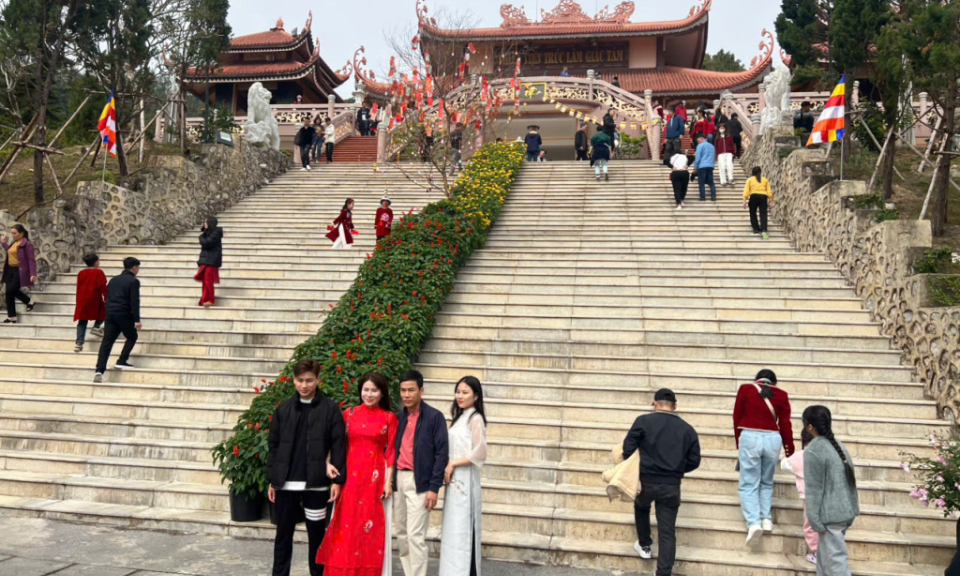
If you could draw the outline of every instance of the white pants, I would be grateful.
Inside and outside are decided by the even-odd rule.
[[[397,470],[397,491],[394,495],[398,552],[405,576],[427,576],[428,554],[426,540],[427,530],[429,526],[429,511],[425,506],[426,493],[417,493],[414,472],[405,470]]]
[[[726,185],[734,182],[734,176],[733,153],[724,153],[717,156],[721,185]]]
[[[338,226],[338,232],[339,234],[337,239],[333,245],[333,249],[350,249],[351,245],[346,242],[346,234],[350,232],[345,230],[342,224]]]

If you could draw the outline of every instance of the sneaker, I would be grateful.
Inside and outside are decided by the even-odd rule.
[[[769,239],[769,235],[765,232],[763,232],[762,231],[761,236],[763,240],[767,240]]]
[[[104,333],[102,328],[97,328],[95,327],[91,329],[91,334],[95,336],[100,337],[102,338]]]
[[[127,369],[135,369],[134,365],[128,361],[122,363],[118,361],[115,365],[115,368],[120,370]]]
[[[81,352],[83,349],[83,343],[78,343],[75,345],[74,352],[76,353]]]
[[[675,210],[679,210],[682,209],[682,205],[681,204],[677,204]]]
[[[652,559],[652,549],[650,546],[644,547],[640,545],[638,541],[634,545],[635,550],[641,558],[646,559]]]
[[[311,169],[312,168],[308,165],[306,168],[306,170],[310,171]]]
[[[609,181],[609,174],[607,173],[605,173],[604,178],[605,176],[605,181]]]
[[[94,383],[102,383],[103,379],[103,374],[101,373],[96,373],[93,380]]]
[[[773,523],[771,519],[763,519],[761,523],[761,526],[764,532],[772,532],[773,528]]]
[[[809,553],[805,558],[808,562],[815,565],[817,562],[817,555],[814,553]]]
[[[753,231],[753,234],[754,236],[758,236],[762,233],[758,231]]]
[[[595,178],[597,182],[598,181],[600,180],[600,176],[598,173]]]
[[[302,171],[306,171],[307,169],[306,167],[302,167],[301,170]]]
[[[748,529],[748,534],[746,540],[748,544],[755,539],[759,539],[763,534],[763,530],[761,525],[751,525]]]

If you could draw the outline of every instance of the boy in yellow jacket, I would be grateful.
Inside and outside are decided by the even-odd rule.
[[[743,198],[743,208],[750,210],[750,220],[754,235],[761,235],[763,240],[769,239],[767,228],[768,210],[772,205],[772,191],[769,181],[761,175],[761,167],[753,167],[752,176],[748,178],[745,184]]]

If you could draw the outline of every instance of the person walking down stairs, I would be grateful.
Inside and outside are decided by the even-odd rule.
[[[575,135],[575,142],[576,160],[581,161],[587,160],[588,140],[585,124],[581,123]]]
[[[591,158],[596,175],[596,180],[600,180],[602,170],[605,180],[609,182],[608,163],[611,157],[612,139],[602,128],[598,127],[598,131],[591,140],[593,151]]]
[[[772,205],[772,188],[767,178],[762,176],[761,167],[753,167],[751,176],[745,183],[743,198],[743,208],[750,210],[750,220],[754,235],[761,235],[763,240],[770,239],[767,232],[768,210]]]
[[[333,249],[349,249],[353,243],[353,236],[356,232],[352,222],[352,210],[354,206],[354,201],[348,197],[339,216],[335,219],[326,236],[333,242]]]
[[[200,306],[209,307],[215,305],[215,290],[214,285],[220,283],[219,270],[222,265],[222,246],[223,230],[218,225],[217,217],[210,217],[205,220],[199,239],[201,251],[198,261],[199,270],[194,277],[197,282],[202,282],[202,294],[199,302]]]
[[[324,143],[327,163],[333,163],[333,158],[334,146],[336,138],[336,130],[330,118],[325,118],[326,126],[324,130]]]
[[[311,170],[310,166],[311,150],[313,146],[316,135],[316,131],[309,120],[304,120],[302,127],[298,131],[294,138],[294,143],[299,149],[302,165],[301,170]]]
[[[106,306],[106,319],[104,335],[100,346],[94,382],[100,383],[106,370],[106,365],[114,344],[122,332],[126,342],[115,365],[117,369],[131,369],[135,366],[128,360],[138,338],[138,332],[142,327],[140,315],[140,283],[136,277],[140,270],[140,261],[132,256],[123,260],[124,271],[109,282]]]
[[[819,534],[816,559],[817,576],[849,576],[848,553],[845,541],[845,534],[859,514],[859,509],[856,476],[851,457],[843,443],[836,439],[832,431],[832,416],[830,410],[824,406],[816,405],[805,408],[802,417],[804,429],[814,438],[804,452],[804,476],[806,492],[807,515],[811,528]]]
[[[746,543],[750,542],[773,530],[772,511],[774,476],[782,444],[787,458],[794,454],[795,449],[790,419],[790,404],[788,394],[776,387],[777,377],[773,370],[763,369],[758,372],[754,382],[741,385],[738,391],[733,413],[735,438],[738,449],[739,491],[742,512],[747,524],[748,533]]]
[[[79,353],[83,350],[88,322],[92,319],[95,323],[91,333],[99,337],[103,338],[103,331],[102,326],[105,320],[106,310],[105,304],[107,295],[107,280],[105,274],[100,268],[99,256],[91,253],[84,256],[83,260],[87,267],[77,275],[76,303],[74,321],[78,321],[76,343],[74,351]]]
[[[641,491],[635,500],[635,519],[638,538],[635,549],[641,558],[648,559],[652,558],[652,544],[650,519],[651,505],[655,503],[659,545],[656,576],[671,576],[676,556],[676,521],[681,501],[681,482],[684,475],[697,469],[702,461],[698,434],[693,427],[676,414],[677,398],[672,390],[664,388],[655,392],[653,406],[654,412],[637,417],[623,443],[623,456],[626,461],[635,451],[640,450],[640,474]]]
[[[5,298],[8,317],[2,322],[6,324],[18,323],[18,318],[15,301],[19,300],[25,304],[28,311],[32,311],[35,305],[31,297],[27,296],[21,289],[33,286],[37,278],[37,270],[34,247],[29,238],[29,233],[22,224],[16,224],[11,227],[13,243],[9,245],[7,233],[0,234],[0,244],[3,248],[6,257],[3,269],[2,280],[5,286]]]
[[[735,181],[734,174],[734,161],[735,148],[733,137],[728,133],[726,123],[719,125],[717,137],[714,144],[717,157],[717,164],[720,175],[720,183],[722,187],[733,186]]]

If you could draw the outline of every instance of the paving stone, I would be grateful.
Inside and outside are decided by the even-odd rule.
[[[45,576],[56,572],[70,565],[69,563],[65,563],[52,560],[32,559],[16,557],[12,557],[4,561],[0,562],[0,576]]]

